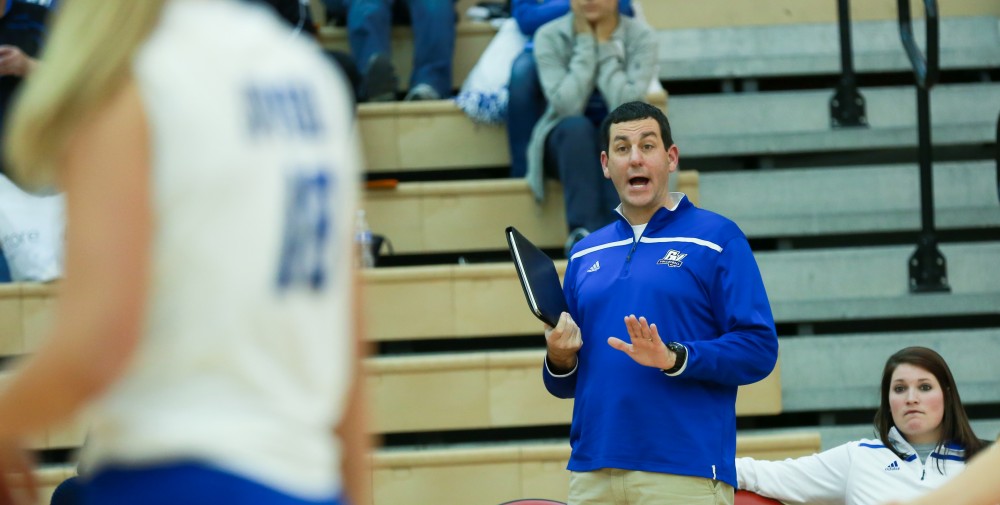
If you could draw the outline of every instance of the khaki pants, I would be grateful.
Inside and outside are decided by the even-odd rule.
[[[734,505],[734,491],[731,486],[723,482],[705,478],[658,473],[615,469],[603,469],[590,472],[571,472],[568,505]]]

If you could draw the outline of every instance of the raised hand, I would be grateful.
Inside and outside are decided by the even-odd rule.
[[[608,344],[612,347],[623,352],[641,365],[667,370],[673,366],[676,358],[673,352],[669,351],[659,335],[655,324],[650,325],[644,317],[636,318],[633,314],[624,318],[631,344],[613,336],[608,338]]]
[[[580,5],[576,2],[572,2],[571,7],[573,14],[573,20],[574,32],[577,34],[588,34],[595,35],[595,30],[593,26],[586,17]]]

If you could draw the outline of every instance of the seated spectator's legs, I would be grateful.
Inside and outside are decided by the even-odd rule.
[[[423,99],[451,97],[452,81],[452,64],[456,35],[456,16],[452,0],[406,0],[409,9],[414,38],[414,52],[413,71],[409,83],[411,94],[421,85],[429,86],[437,96],[427,95],[413,98]]]
[[[372,57],[378,54],[390,54],[391,50],[390,42],[391,28],[391,4],[389,0],[345,0],[347,5],[348,37],[352,53],[359,69],[366,69]]]
[[[348,39],[355,62],[362,75],[362,84],[364,99],[378,101],[390,100],[394,98],[396,83],[395,74],[390,60],[391,48],[390,41],[392,16],[390,0],[346,0]]]
[[[604,177],[600,162],[599,129],[585,116],[572,116],[562,120],[549,134],[545,143],[545,168],[547,175],[557,175],[563,188],[568,229],[572,231],[582,227],[589,232],[599,229],[613,220],[613,206],[610,202],[618,198],[611,182]]]
[[[532,131],[545,110],[546,103],[539,79],[535,59],[531,50],[527,49],[515,59],[512,67],[509,86],[507,129],[511,162],[510,176],[516,178],[525,177],[527,169],[526,153]]]

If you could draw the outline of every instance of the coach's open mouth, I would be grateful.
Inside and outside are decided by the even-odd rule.
[[[629,179],[629,185],[632,187],[638,187],[636,188],[645,187],[649,183],[649,179],[644,177],[633,177]]]

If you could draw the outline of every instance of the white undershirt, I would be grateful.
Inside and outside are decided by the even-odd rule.
[[[686,195],[680,192],[672,192],[670,193],[673,205],[667,209],[672,212],[676,210],[680,202]],[[636,241],[640,238],[649,222],[636,225],[631,225]],[[621,210],[621,205],[619,205],[616,211],[624,216]]]

